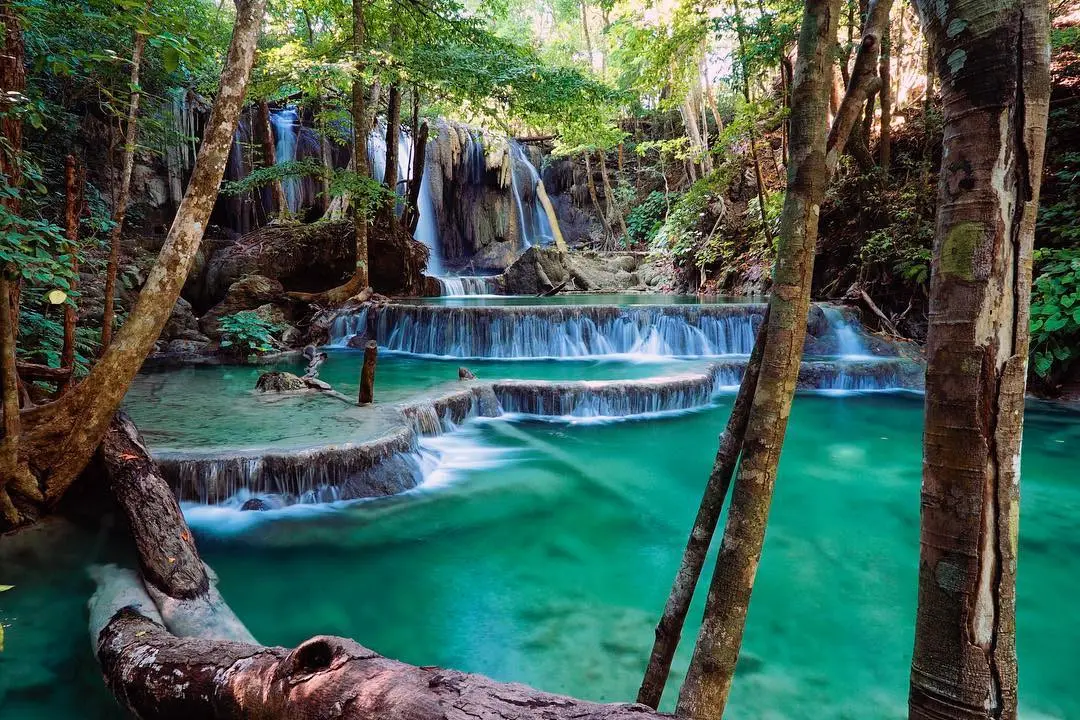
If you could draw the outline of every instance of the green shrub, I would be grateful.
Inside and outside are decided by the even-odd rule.
[[[651,243],[662,226],[667,214],[669,199],[662,191],[652,191],[643,202],[633,207],[626,220],[631,242],[638,242]]]
[[[280,326],[260,316],[254,311],[249,310],[222,317],[220,321],[221,340],[220,347],[231,353],[245,358],[274,350],[273,333],[280,330]]]
[[[1031,311],[1031,348],[1033,368],[1038,376],[1046,378],[1066,370],[1080,353],[1078,346],[1080,342],[1080,249],[1036,250],[1035,257],[1040,271],[1034,282]]]

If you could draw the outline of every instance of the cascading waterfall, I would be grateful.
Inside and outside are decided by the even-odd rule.
[[[522,250],[535,244],[546,245],[553,241],[554,235],[546,214],[536,194],[536,187],[540,180],[539,174],[518,141],[510,139],[509,146],[512,166],[511,170],[512,190],[518,213],[521,236]],[[528,192],[522,192],[522,185]],[[519,180],[519,173],[524,176]]]
[[[498,287],[495,280],[496,276],[441,276],[436,278],[440,286],[441,296],[452,297],[497,295]]]
[[[847,358],[862,358],[870,356],[867,346],[855,326],[848,322],[841,310],[835,306],[823,305],[822,310],[835,337],[836,355]]]
[[[711,356],[750,353],[765,306],[752,304],[710,306],[639,306],[622,308],[610,306],[516,307],[456,307],[394,305],[339,315],[331,325],[331,344],[344,345],[351,336],[362,333],[372,337],[385,349],[421,355],[462,358],[562,358],[627,354],[661,356]]]
[[[280,165],[296,161],[299,118],[294,106],[289,106],[271,113],[270,117],[275,137],[275,164]],[[281,182],[289,213],[296,213],[300,210],[301,190],[300,180],[295,177],[285,177]]]

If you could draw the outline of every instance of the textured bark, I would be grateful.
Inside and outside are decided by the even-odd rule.
[[[921,0],[919,5],[940,77],[944,120],[943,155],[933,253],[928,332],[918,609],[909,701],[909,718],[1016,718],[1015,584],[1019,502],[1019,468],[1027,361],[1032,248],[1042,169],[1049,98],[1049,25],[1047,4],[1038,0],[954,1],[941,5]]]
[[[326,636],[313,637],[292,650],[235,642],[174,637],[157,623],[130,607],[119,608],[94,641],[105,680],[119,701],[137,718],[200,718],[206,720],[241,718],[338,718],[345,720],[576,720],[643,720],[665,717],[640,705],[594,703],[537,691],[522,685],[499,683],[485,677],[432,667],[414,667],[381,656],[348,639]]]
[[[720,438],[718,449],[684,553],[661,618],[655,630],[655,639],[646,671],[636,701],[655,709],[659,706],[691,601],[701,573],[743,444],[751,404],[755,395],[768,326],[768,309],[760,327],[726,426]]]
[[[366,39],[365,0],[352,0],[353,24],[352,48],[355,66],[351,92],[352,96],[352,112],[354,133],[353,148],[353,161],[355,172],[361,177],[369,177],[369,169],[366,148],[366,139],[371,125],[368,114],[364,81],[365,64],[363,60]],[[352,291],[358,292],[369,285],[368,260],[368,219],[362,203],[354,202],[353,209],[354,233],[356,253],[354,275],[347,285]],[[376,103],[376,93],[373,89],[372,106]]]
[[[401,116],[401,92],[399,87],[396,83],[389,86],[386,135],[385,139],[387,151],[383,183],[391,192],[396,192],[398,181],[398,158],[399,152],[398,139]],[[394,211],[394,203],[390,203],[384,210],[387,214],[388,225],[393,229],[397,222],[397,218]]]
[[[109,477],[112,492],[126,516],[137,548],[143,578],[164,594],[174,598],[193,598],[205,594],[209,587],[209,579],[175,497],[150,456],[136,427],[124,413],[118,413],[110,425],[102,444],[102,455]]]
[[[138,113],[141,95],[141,89],[139,84],[141,63],[146,41],[146,34],[135,31],[131,63],[130,85],[131,91],[125,129],[124,150],[121,163],[120,176],[120,187],[113,213],[114,226],[110,233],[110,252],[106,272],[101,338],[102,351],[108,347],[112,340],[115,311],[114,306],[123,227],[129,197],[137,140]],[[152,6],[152,0],[147,0],[145,13],[149,14]]]
[[[888,25],[886,25],[882,34],[879,73],[881,84],[879,92],[881,112],[879,142],[879,164],[887,175],[891,161],[891,132],[892,110],[891,48],[891,37]]]
[[[377,344],[373,339],[366,343],[364,354],[359,387],[358,403],[362,405],[372,403],[374,399],[374,384],[378,350],[377,349]]]
[[[718,718],[723,715],[738,657],[751,594],[763,544],[780,455],[798,376],[809,308],[819,211],[828,178],[826,163],[826,124],[836,45],[840,0],[807,0],[800,32],[792,98],[790,161],[767,328],[757,388],[751,406],[739,469],[734,481],[727,522],[707,598],[703,621],[687,677],[679,696],[678,715],[690,718]]]
[[[262,138],[261,146],[263,163],[263,168],[272,168],[276,163],[276,157],[275,140],[268,103],[265,99],[258,102],[259,124],[260,134]],[[274,179],[270,184],[274,207],[280,214],[287,215],[289,210],[282,182]]]
[[[97,364],[77,388],[58,401],[23,413],[23,431],[20,451],[21,461],[32,465],[49,504],[56,502],[83,468],[100,443],[128,387],[166,323],[196,255],[209,216],[215,202],[246,89],[266,0],[242,0],[237,6],[237,20],[218,92],[186,193],[155,265],[151,268],[135,308]],[[33,519],[24,512],[22,520]]]
[[[71,277],[69,291],[78,291],[79,268],[78,258],[79,244],[79,221],[82,202],[81,180],[76,158],[72,155],[67,155],[65,163],[65,251],[70,257],[70,267]],[[64,305],[63,338],[60,359],[60,366],[66,368],[75,368],[75,337],[77,318],[74,297],[70,294]],[[70,374],[61,385],[61,392],[66,390],[73,378]]]
[[[882,35],[887,27],[892,0],[872,0],[867,11],[862,41],[859,46],[847,90],[839,106],[828,137],[826,158],[829,174],[834,173],[840,157],[860,117],[869,96],[880,88],[881,80],[878,74],[878,64]],[[857,157],[862,166],[867,160]]]

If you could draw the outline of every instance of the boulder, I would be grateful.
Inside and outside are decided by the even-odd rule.
[[[212,308],[200,318],[199,325],[203,333],[213,338],[220,338],[220,318],[240,311],[260,309],[264,306],[272,308],[271,302],[282,299],[284,290],[280,282],[271,278],[259,275],[247,275],[230,285],[224,299]],[[267,309],[266,316],[273,312]],[[282,323],[285,315],[281,314]]]
[[[645,262],[640,257],[624,253],[600,253],[592,251],[574,251],[562,253],[553,248],[531,247],[504,272],[498,284],[508,294],[540,294],[567,282],[566,291],[622,292],[641,289],[643,285],[657,287],[671,282],[670,276],[659,263]]]
[[[299,391],[308,389],[308,386],[303,379],[291,373],[282,371],[272,371],[261,374],[257,381],[255,389],[260,392],[288,392]]]
[[[465,381],[466,380],[476,380],[476,375],[467,368],[463,367],[459,367],[458,373],[459,375],[459,380]]]
[[[193,340],[179,339],[168,341],[168,343],[165,347],[165,353],[171,355],[180,357],[203,356],[210,354],[208,342],[202,342]]]
[[[176,338],[191,339],[196,339],[185,334],[192,332],[198,334],[199,327],[198,321],[193,312],[191,304],[183,298],[178,298],[162,332],[161,337],[168,339]]]
[[[206,269],[196,292],[205,306],[222,302],[235,282],[246,275],[257,275],[276,280],[291,291],[318,292],[335,287],[349,277],[355,268],[355,242],[351,220],[325,220],[310,224],[267,226],[213,252],[206,262]],[[377,224],[369,231],[369,270],[371,283],[376,291],[393,295],[418,295],[424,288],[423,272],[428,260],[428,248],[400,229],[393,233],[385,226]],[[272,299],[267,298],[253,305],[249,310]]]

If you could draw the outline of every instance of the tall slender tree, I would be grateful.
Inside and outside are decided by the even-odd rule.
[[[941,3],[919,0],[918,5],[940,78],[944,120],[943,157],[933,252],[928,335],[918,606],[908,714],[914,720],[1017,717],[1017,664],[1015,646],[1015,591],[1019,509],[1020,447],[1024,413],[1033,240],[1041,179],[1050,91],[1048,6],[1046,0],[956,0]]]

